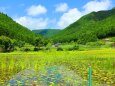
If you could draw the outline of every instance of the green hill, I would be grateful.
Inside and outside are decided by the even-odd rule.
[[[85,44],[86,42],[93,41],[97,41],[95,40],[107,37],[115,36],[115,10],[114,8],[111,10],[105,11],[93,12],[89,14],[84,16],[74,23],[70,25],[66,28],[58,33],[53,37],[54,41],[59,42],[64,42],[77,41],[79,43]]]
[[[12,21],[14,20],[5,14],[1,13],[0,14],[0,36],[3,35],[9,37],[13,39],[20,40],[27,42],[32,43],[36,36],[35,33],[32,32],[32,31],[25,27],[19,24],[14,21]]]
[[[60,31],[60,29],[41,29],[39,30],[33,30],[34,33],[39,34],[45,37],[50,37],[54,35]]]

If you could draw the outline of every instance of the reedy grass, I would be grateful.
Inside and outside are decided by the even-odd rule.
[[[84,79],[82,80],[88,80],[88,69],[89,65],[92,66],[93,72],[93,82],[95,83],[110,84],[114,84],[115,82],[115,49],[99,49],[101,50],[97,50],[79,51],[49,51],[31,52],[20,52],[4,53],[0,53],[0,83],[3,83],[11,78],[12,78],[12,76],[25,69],[29,69],[32,68],[36,71],[43,70],[44,67],[46,66],[61,65],[65,66],[69,69],[74,71],[74,72],[79,75]]]

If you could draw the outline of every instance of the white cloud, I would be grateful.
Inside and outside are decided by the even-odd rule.
[[[87,4],[83,6],[84,10],[85,10],[84,13],[88,13],[93,11],[97,11],[95,12],[102,10],[107,10],[111,5],[111,0],[99,0],[101,1],[97,0],[93,0],[95,1],[91,1],[87,3]]]
[[[14,19],[15,21],[22,25],[27,27],[32,30],[33,29],[43,29],[47,27],[48,23],[48,19],[38,18],[33,18],[25,16],[21,17],[19,17],[18,19],[18,17]]]
[[[56,12],[66,12],[67,11],[69,7],[68,7],[67,3],[61,3],[57,5],[56,6],[56,10],[55,8]]]
[[[43,19],[45,18],[29,17],[30,16],[35,16],[39,15],[44,14],[48,11],[47,10],[44,6],[40,5],[33,5],[27,9],[27,15],[30,15],[28,16],[16,17],[15,20],[16,21],[24,26],[25,26],[31,29],[42,29],[46,28],[51,25],[53,24],[54,25],[58,27],[59,28],[64,28],[76,21],[84,15],[89,13],[93,11],[97,11],[96,12],[101,10],[105,10],[109,9],[109,8],[111,5],[111,0],[94,0],[90,1],[83,6],[83,10],[81,11],[76,8],[72,8],[70,9],[68,5],[66,4],[68,3],[62,3],[57,5],[55,11],[58,12],[64,12],[62,16],[60,18],[58,22],[56,19],[50,19],[50,20],[47,18]],[[0,7],[0,11],[3,10],[4,12],[5,8],[1,7]]]
[[[33,5],[27,9],[27,14],[31,16],[36,16],[41,14],[45,14],[47,11],[47,10],[44,6],[40,5]]]
[[[87,3],[83,6],[83,10],[81,11],[80,11],[76,8],[71,9],[67,12],[62,15],[57,23],[57,26],[61,27],[59,28],[64,28],[76,21],[83,16],[93,11],[97,11],[96,12],[101,10],[105,10],[109,9],[109,8],[111,5],[111,0],[93,0],[95,1],[91,1]]]
[[[63,14],[60,19],[58,23],[58,26],[62,28],[64,28],[68,26],[70,24],[74,22],[79,19],[82,15],[80,11],[76,8],[72,8],[74,9],[71,9],[66,13]]]

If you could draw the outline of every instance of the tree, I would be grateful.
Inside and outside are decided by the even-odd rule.
[[[84,32],[86,33],[82,33],[79,37],[78,42],[80,44],[86,44],[88,42],[92,42],[97,41],[98,38],[97,37],[93,32]]]
[[[18,48],[24,47],[25,43],[24,41],[19,41],[21,40],[18,41],[14,39],[12,41],[14,46],[20,47]]]
[[[10,38],[9,38],[5,36],[1,36],[0,39],[0,44],[5,51],[6,52],[10,51],[14,49],[14,46]]]
[[[35,40],[35,44],[34,42],[35,47],[39,47],[39,48],[43,46],[44,45],[43,40],[41,37],[37,37]]]

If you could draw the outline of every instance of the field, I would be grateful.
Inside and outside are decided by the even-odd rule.
[[[88,80],[88,69],[90,65],[91,67],[93,72],[92,76],[93,86],[101,86],[106,85],[110,86],[115,86],[115,49],[108,49],[104,48],[106,49],[95,50],[79,51],[49,51],[31,52],[20,52],[4,53],[0,53],[0,83],[1,85],[6,84],[9,86],[13,83],[10,83],[12,80],[17,84],[21,84],[17,86],[19,86],[25,83],[23,83],[16,77],[20,75],[21,81],[24,75],[27,78],[32,79],[31,82],[32,86],[45,86],[41,84],[47,84],[49,86],[65,86],[67,83],[67,86],[77,86],[81,85],[83,86],[87,86]],[[26,84],[30,83],[29,80],[25,80]],[[50,71],[50,74],[47,75],[47,71],[49,73]],[[40,78],[44,76],[46,78],[42,78],[42,79]],[[31,75],[27,75],[26,73],[30,74]],[[31,71],[32,73],[32,74],[30,73]],[[18,80],[14,80],[15,79],[16,79]]]

